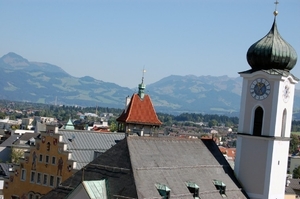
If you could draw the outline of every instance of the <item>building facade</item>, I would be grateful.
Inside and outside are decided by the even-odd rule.
[[[35,140],[35,145],[31,145],[29,151],[24,153],[24,158],[21,159],[19,165],[14,165],[14,170],[10,174],[9,179],[5,180],[4,191],[4,198],[37,199],[41,197],[41,196],[60,184],[64,180],[72,175],[76,166],[76,162],[71,159],[71,153],[67,151],[66,144],[61,142],[62,140],[62,136],[58,134],[58,128],[55,126],[47,126],[46,132],[42,132]]]

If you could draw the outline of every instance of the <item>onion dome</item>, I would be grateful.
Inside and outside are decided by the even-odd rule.
[[[273,24],[271,29],[267,35],[255,43],[248,49],[247,56],[247,60],[249,64],[253,70],[258,70],[265,69],[263,70],[272,69],[277,69],[289,71],[296,65],[297,59],[297,54],[293,47],[282,38],[279,33],[277,29],[276,20],[277,10],[274,13],[275,16]]]

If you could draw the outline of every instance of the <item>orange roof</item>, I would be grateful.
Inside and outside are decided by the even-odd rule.
[[[119,122],[136,124],[155,125],[161,125],[162,123],[158,118],[155,111],[151,100],[149,95],[145,95],[143,99],[140,98],[138,94],[133,94],[131,98],[131,100],[129,104],[128,103],[127,111],[124,110],[117,120]]]
[[[225,154],[229,157],[233,159],[235,159],[235,156],[236,148],[228,148],[220,146],[219,147],[220,151],[224,154]]]

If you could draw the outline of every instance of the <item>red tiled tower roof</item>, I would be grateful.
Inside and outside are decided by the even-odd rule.
[[[162,123],[158,118],[155,111],[151,100],[149,95],[145,95],[143,99],[140,98],[138,94],[133,94],[130,102],[128,105],[127,109],[124,110],[117,120],[118,122],[127,123],[138,124],[151,125],[155,125],[160,126]]]

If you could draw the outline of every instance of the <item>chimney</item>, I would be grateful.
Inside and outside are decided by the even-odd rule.
[[[125,111],[124,111],[126,114],[128,106],[131,100],[132,99],[128,96],[126,97],[125,106]]]

